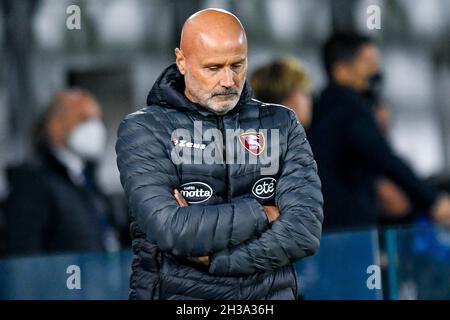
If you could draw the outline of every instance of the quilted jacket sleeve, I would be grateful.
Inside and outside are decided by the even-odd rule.
[[[352,153],[360,157],[378,172],[392,180],[408,194],[410,200],[420,209],[429,211],[436,200],[438,196],[438,192],[427,183],[419,178],[407,164],[400,158],[396,155],[383,136],[375,122],[371,113],[363,105],[354,103],[349,105],[351,112],[349,116],[348,125],[345,129],[346,137]]]
[[[209,272],[213,274],[224,275],[241,275],[250,274],[277,269],[297,260],[313,254],[319,249],[323,218],[323,199],[321,191],[321,183],[317,173],[317,167],[303,127],[299,123],[291,111],[290,114],[290,127],[288,135],[288,147],[283,162],[281,175],[277,184],[275,200],[281,214],[279,218],[272,223],[271,228],[262,233],[260,237],[237,246],[217,253],[211,256]]]
[[[124,188],[130,209],[140,228],[145,232],[148,239],[157,244],[162,251],[166,251],[178,256],[203,256],[243,242],[259,234],[268,228],[268,221],[261,205],[255,199],[243,199],[234,203],[227,204],[180,207],[173,196],[173,189],[179,187],[179,179],[175,167],[170,158],[170,150],[166,150],[162,142],[158,138],[161,128],[151,115],[141,111],[129,116],[120,124],[116,146],[117,162],[120,173],[121,182]]]

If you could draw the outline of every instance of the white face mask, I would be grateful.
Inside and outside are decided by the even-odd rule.
[[[95,161],[99,159],[103,154],[106,142],[106,130],[100,119],[90,119],[81,123],[74,128],[72,130],[68,137],[67,144],[70,150],[83,159]]]

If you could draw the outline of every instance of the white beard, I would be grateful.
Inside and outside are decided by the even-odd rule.
[[[221,115],[228,113],[230,111],[235,108],[241,96],[237,95],[236,98],[231,101],[228,105],[224,106],[223,105],[221,106],[216,105],[210,100],[205,107],[216,114]]]

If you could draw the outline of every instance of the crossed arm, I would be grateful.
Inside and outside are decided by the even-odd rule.
[[[276,208],[263,208],[255,199],[247,198],[224,204],[199,206],[181,206],[173,193],[179,182],[175,167],[171,161],[163,144],[146,124],[155,122],[155,119],[145,119],[149,114],[139,114],[124,120],[119,128],[118,141],[116,147],[118,167],[131,210],[142,230],[147,234],[148,240],[156,243],[160,249],[182,257],[199,257],[210,256],[209,273],[229,275],[248,274],[276,269],[315,252],[319,246],[323,216],[322,209],[323,202],[316,165],[304,131],[291,112],[288,138],[288,149],[284,157],[282,172],[277,184],[276,197]]]
[[[279,217],[280,213],[277,207],[275,206],[263,206],[264,211],[268,219],[268,222],[271,223]],[[184,199],[180,192],[176,189],[174,189],[174,195],[175,199],[180,207],[187,207],[188,205],[187,201]],[[185,257],[190,261],[206,265],[208,265],[210,261],[209,260],[209,256],[202,256],[198,257]]]
[[[220,275],[246,275],[274,270],[300,259],[313,254],[319,249],[323,218],[323,199],[321,191],[321,183],[317,173],[317,167],[304,130],[298,122],[294,115],[290,113],[291,123],[287,140],[288,148],[283,160],[282,171],[277,183],[275,199],[276,205],[280,212],[279,218],[273,221],[270,228],[265,231],[258,237],[211,255],[209,261],[209,273]]]
[[[176,169],[170,158],[170,146],[165,146],[157,134],[157,127],[158,123],[151,115],[144,113],[136,113],[124,120],[119,127],[118,138],[116,146],[117,160],[122,184],[124,188],[131,211],[139,226],[146,235],[149,241],[157,244],[160,249],[181,257],[192,256],[202,256],[211,254],[239,244],[260,234],[268,228],[268,219],[263,208],[255,199],[247,198],[226,204],[182,207],[176,202],[172,192],[180,183]]]

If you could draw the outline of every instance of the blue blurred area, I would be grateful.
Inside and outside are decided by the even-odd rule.
[[[295,264],[299,279],[298,283],[301,295],[305,300],[318,299],[368,300],[391,299],[450,299],[450,230],[429,224],[425,224],[420,226],[387,230],[386,237],[379,238],[380,231],[376,229],[368,230],[325,234],[322,239],[320,252],[316,255],[305,259]],[[127,250],[115,253],[96,253],[8,259],[0,261],[0,299],[61,299],[66,300],[79,299],[83,300],[98,299],[128,299],[128,283],[131,261],[131,252]],[[66,272],[70,265],[79,266],[81,274],[81,289],[67,289],[67,280],[71,275]],[[367,284],[369,278],[375,273],[367,271],[370,266],[380,267],[384,288],[369,288]]]
[[[76,255],[68,255],[12,259],[0,263],[0,299],[44,299],[83,300],[100,299],[104,300],[119,299],[128,299],[128,281],[131,265],[131,254],[129,250],[116,253],[95,253]],[[68,290],[66,283],[71,274],[66,273],[67,268],[72,265],[79,266],[81,278],[81,289]]]
[[[321,248],[318,254],[303,260],[296,264],[296,270],[299,277],[299,282],[300,292],[304,299],[308,300],[313,299],[352,299],[377,300],[383,298],[382,289],[369,289],[367,286],[367,280],[371,273],[367,274],[367,267],[374,265],[379,266],[378,243],[378,238],[376,229],[369,231],[365,231],[331,234],[322,236]]]
[[[391,273],[396,282],[389,288],[392,296],[398,299],[424,300],[429,299],[450,299],[450,228],[446,228],[438,226],[434,226],[429,223],[424,222],[420,225],[415,227],[402,230],[390,230],[392,242],[388,245],[394,246],[396,264]]]

